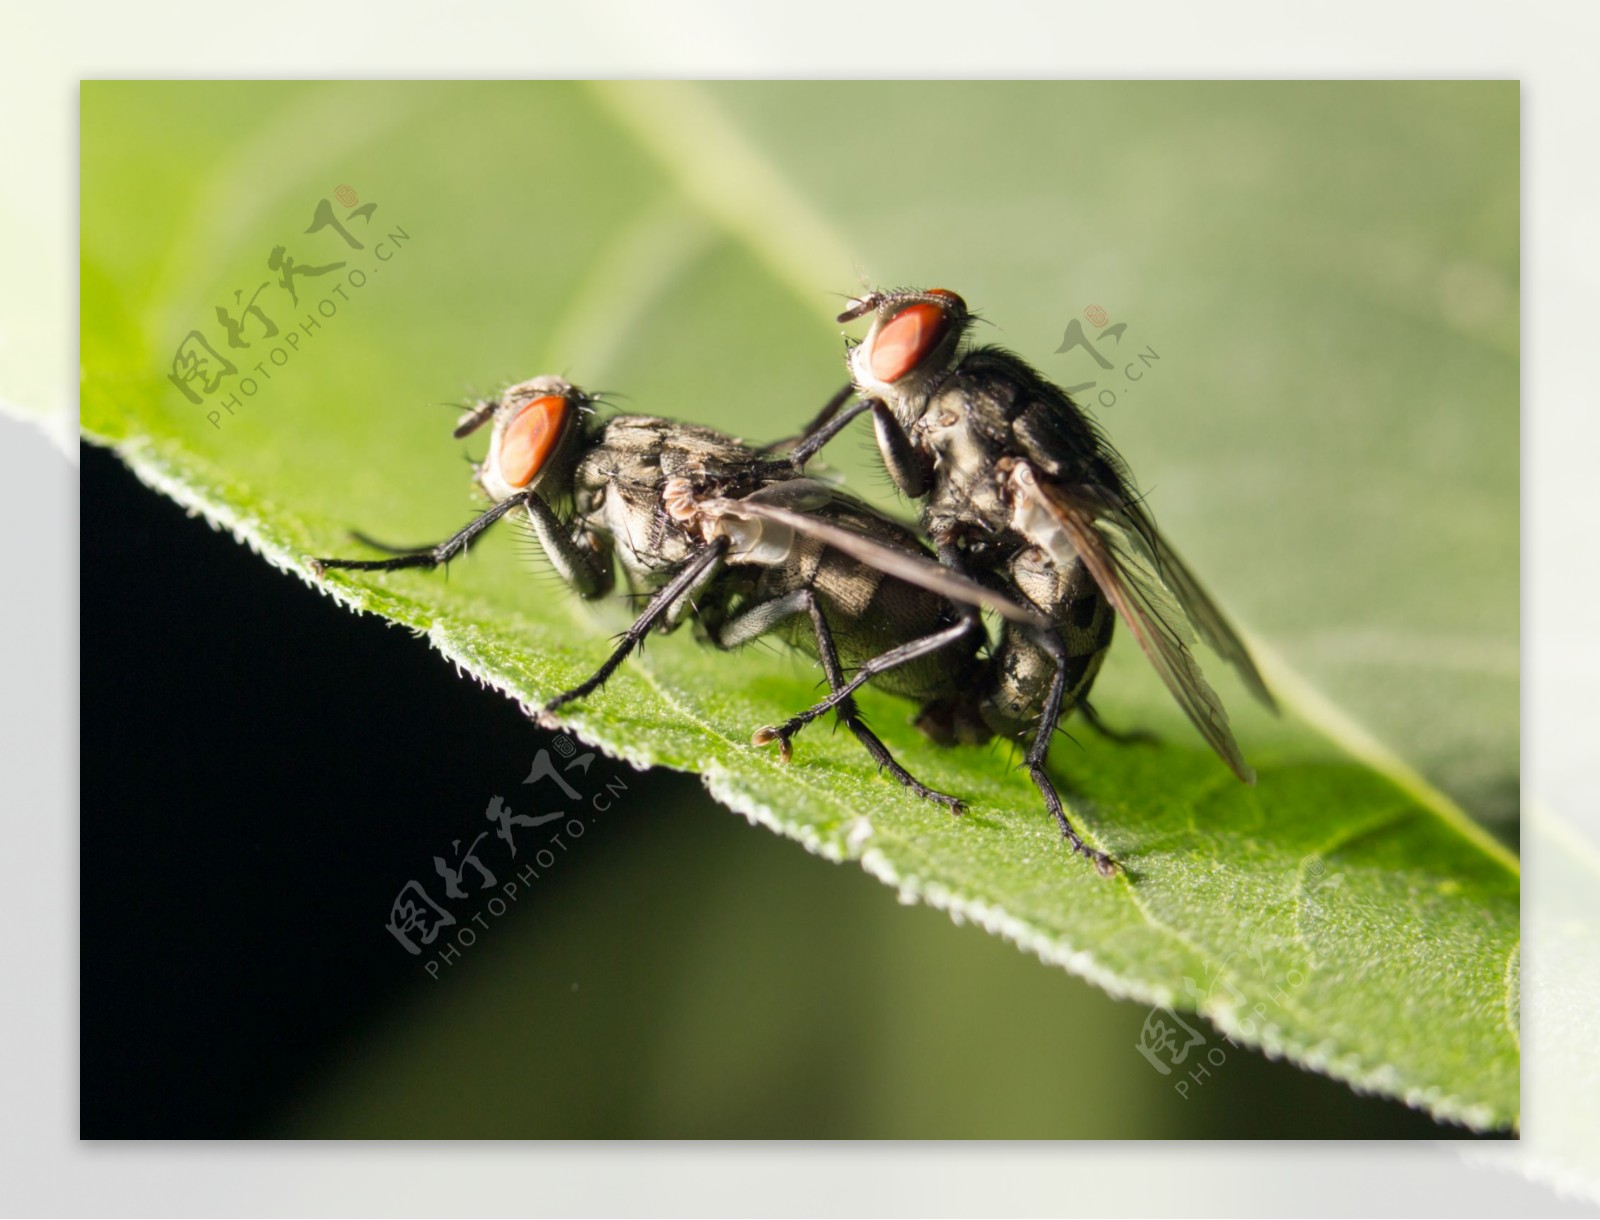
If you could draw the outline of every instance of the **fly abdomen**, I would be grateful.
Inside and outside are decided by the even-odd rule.
[[[1113,636],[1115,614],[1080,559],[1059,566],[1041,548],[1029,547],[1014,553],[1005,571],[1016,591],[1048,615],[1065,650],[1063,717],[1088,696]],[[995,734],[1020,740],[1038,729],[1038,716],[1056,676],[1057,664],[1034,630],[1007,623],[991,656],[990,682],[980,700],[982,718]]]

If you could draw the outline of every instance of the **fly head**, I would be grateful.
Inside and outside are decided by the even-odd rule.
[[[866,337],[849,349],[847,359],[853,383],[862,397],[879,399],[888,404],[906,428],[918,417],[929,392],[955,363],[972,316],[960,296],[946,289],[906,290],[871,293],[853,300],[837,320],[844,323],[871,314],[872,321]]]
[[[477,482],[496,503],[525,490],[540,490],[549,501],[564,501],[570,497],[573,466],[591,396],[557,376],[543,376],[508,387],[495,402],[482,404],[464,416],[455,434],[464,435],[492,418],[493,427],[487,456],[477,469]]]

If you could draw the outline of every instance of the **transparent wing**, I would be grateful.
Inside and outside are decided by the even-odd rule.
[[[1163,581],[1174,577],[1162,544],[1145,528],[1149,517],[1095,496],[1092,490],[1067,489],[1038,480],[1027,463],[1019,463],[1011,473],[1015,527],[1063,563],[1080,558],[1174,697],[1213,749],[1245,783],[1254,783],[1254,773],[1242,757],[1221,701],[1205,679],[1191,651],[1196,632],[1180,600],[1184,595]]]
[[[1097,519],[1115,519],[1140,539],[1156,566],[1157,574],[1176,599],[1203,641],[1236,670],[1253,695],[1274,712],[1278,707],[1240,637],[1189,568],[1163,538],[1149,513],[1124,490],[1131,482],[1126,466],[1100,433],[1067,396],[1013,356],[992,349],[983,354],[986,360],[998,363],[1006,376],[1025,387],[1038,404],[1021,412],[1012,426],[1041,473],[1040,485],[1080,487]],[[1048,457],[1059,454],[1074,455],[1072,461],[1052,468]]]
[[[1130,505],[1124,510],[1132,520],[1136,532],[1153,552],[1158,566],[1159,577],[1172,591],[1203,641],[1236,670],[1252,694],[1267,707],[1276,712],[1277,704],[1244,644],[1222,612],[1191,571],[1160,534],[1148,513],[1139,505]]]

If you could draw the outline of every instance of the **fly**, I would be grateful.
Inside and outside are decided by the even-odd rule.
[[[871,413],[883,463],[902,494],[922,502],[921,521],[945,565],[990,583],[1051,621],[1047,629],[1006,621],[992,657],[994,683],[946,710],[949,732],[980,736],[986,732],[1026,742],[1029,772],[1069,841],[1106,873],[1111,861],[1082,844],[1044,767],[1056,723],[1075,709],[1100,728],[1087,698],[1120,617],[1167,687],[1211,747],[1244,783],[1255,782],[1231,732],[1225,709],[1189,650],[1196,634],[1239,671],[1250,690],[1270,708],[1276,707],[1246,647],[1215,603],[1157,529],[1119,455],[1072,399],[1019,357],[998,347],[971,344],[967,336],[973,318],[961,296],[944,289],[873,292],[851,302],[839,322],[871,316],[869,332],[846,351],[851,384],[829,403],[790,453],[797,469],[859,414]],[[843,411],[852,388],[860,401]]]
[[[616,568],[645,606],[608,658],[588,679],[544,703],[544,715],[596,692],[652,631],[671,631],[690,618],[707,641],[726,650],[771,635],[819,659],[832,692],[824,706],[756,732],[756,743],[778,742],[787,762],[794,734],[830,708],[881,767],[918,795],[960,812],[960,799],[925,786],[901,766],[860,715],[852,693],[867,681],[925,705],[955,700],[985,662],[978,656],[986,637],[981,608],[1044,626],[1042,616],[936,562],[913,531],[828,485],[798,475],[789,460],[774,460],[719,432],[654,416],[596,417],[589,394],[556,377],[541,377],[514,386],[467,411],[454,432],[460,438],[492,422],[489,450],[473,477],[493,505],[446,541],[426,548],[392,548],[387,559],[316,559],[315,569],[436,568],[462,553],[494,523],[508,514],[526,521],[558,575],[583,599],[601,598],[614,590]]]

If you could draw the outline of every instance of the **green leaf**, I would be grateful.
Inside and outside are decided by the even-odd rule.
[[[761,440],[792,432],[839,383],[842,367],[832,314],[858,263],[876,281],[951,284],[1001,327],[997,336],[1066,384],[1096,379],[1117,398],[1099,417],[1131,462],[1165,528],[1254,635],[1288,714],[1274,722],[1211,666],[1260,784],[1241,787],[1200,744],[1125,638],[1098,683],[1095,701],[1114,722],[1159,731],[1160,748],[1062,741],[1053,758],[1081,825],[1129,869],[1110,882],[1067,854],[1029,782],[1001,748],[936,750],[909,727],[907,706],[873,693],[862,704],[890,746],[921,777],[972,802],[959,821],[883,781],[847,736],[808,732],[788,769],[748,743],[750,731],[813,701],[816,671],[773,649],[718,655],[683,633],[658,640],[569,718],[576,731],[620,758],[700,773],[716,798],[755,820],[1083,975],[1113,994],[1206,1015],[1233,1039],[1479,1128],[1514,1123],[1518,1110],[1518,872],[1515,858],[1460,808],[1500,825],[1514,812],[1517,772],[1517,118],[1515,85],[408,85],[88,83],[83,89],[82,426],[152,484],[303,577],[307,555],[348,552],[348,527],[406,541],[442,537],[472,509],[448,403],[547,370],[627,395],[627,408],[694,419]],[[530,705],[591,673],[626,617],[622,604],[582,605],[504,535],[443,575],[331,576],[322,586],[340,602],[413,627],[462,669]],[[196,406],[168,380],[176,348],[196,328],[239,370]],[[1126,324],[1113,374],[1059,346],[1067,323],[1092,304]],[[279,336],[228,349],[215,308],[239,311],[258,286]],[[328,229],[308,234],[315,205],[346,184],[377,210],[348,222],[359,252]],[[830,454],[854,486],[887,503],[866,439]],[[292,307],[267,257],[280,244],[303,266],[348,265],[298,282]]]

